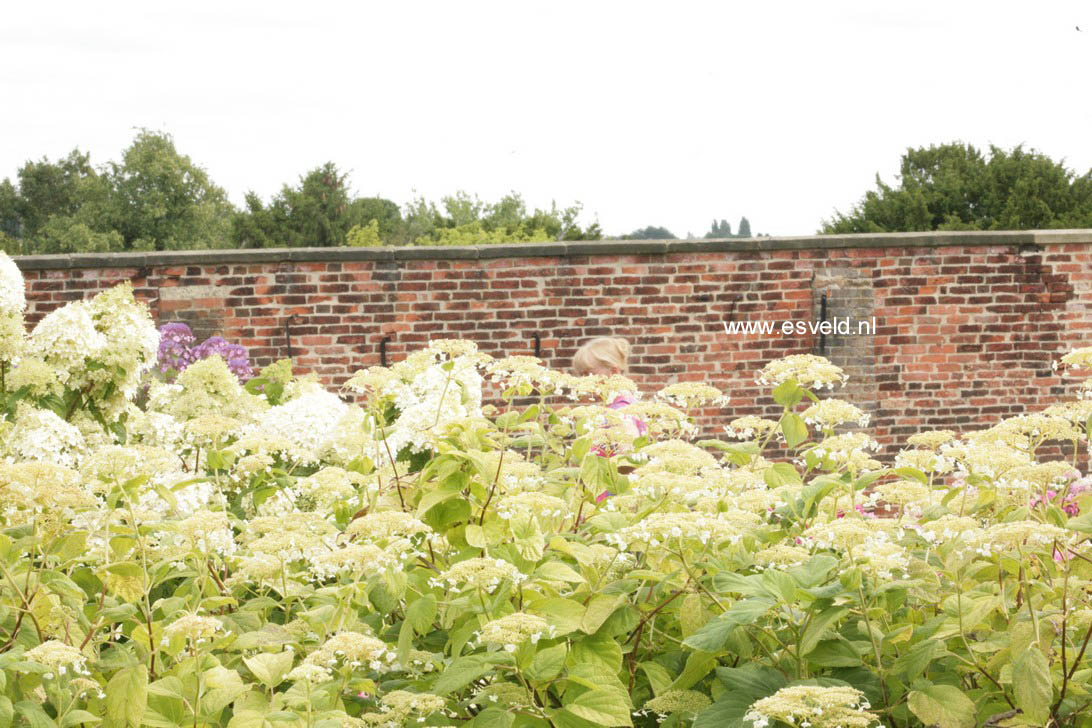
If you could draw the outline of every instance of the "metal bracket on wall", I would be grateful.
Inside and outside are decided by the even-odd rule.
[[[298,314],[292,314],[285,319],[284,326],[284,330],[288,359],[290,360],[294,358],[293,353],[291,339],[290,324],[299,318]]]
[[[387,367],[386,343],[390,341],[392,337],[388,336],[382,339],[379,344],[380,362],[382,367]]]
[[[534,356],[541,359],[541,338],[539,332],[531,332],[534,339]]]

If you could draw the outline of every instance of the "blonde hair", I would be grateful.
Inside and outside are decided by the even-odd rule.
[[[599,337],[589,341],[579,348],[573,358],[573,368],[577,374],[584,375],[600,368],[617,369],[621,374],[627,370],[627,361],[630,351],[630,345],[628,341],[619,337]]]

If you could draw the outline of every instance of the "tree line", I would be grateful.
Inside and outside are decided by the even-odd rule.
[[[420,197],[403,206],[382,197],[360,197],[353,194],[347,174],[330,161],[308,172],[295,184],[286,184],[267,202],[249,191],[240,210],[202,167],[177,150],[169,134],[142,129],[118,160],[95,167],[88,154],[77,149],[59,160],[26,161],[13,179],[0,181],[0,249],[16,254],[194,249],[364,245],[457,245],[520,241],[591,240],[603,238],[598,222],[581,223],[581,204],[531,210],[519,194],[512,193],[490,203],[463,192],[442,198],[438,204]]]
[[[15,254],[228,248],[403,245],[462,245],[551,240],[597,240],[604,237],[598,222],[581,222],[582,204],[531,209],[515,191],[492,203],[461,191],[437,202],[419,197],[402,206],[386,198],[355,196],[347,174],[330,161],[305,173],[296,184],[286,184],[266,202],[250,191],[239,209],[203,168],[177,150],[170,134],[141,129],[119,160],[96,166],[79,148],[58,160],[27,161],[12,179],[0,181],[0,249]],[[821,222],[820,233],[861,233],[940,230],[1006,230],[1092,227],[1092,171],[1080,175],[1035,150],[990,148],[985,154],[969,144],[958,142],[906,150],[895,185],[876,177],[875,186],[853,207]],[[762,237],[743,216],[734,231],[726,219],[714,219],[704,238]],[[675,239],[679,237],[663,226],[650,225],[619,237],[626,239]]]

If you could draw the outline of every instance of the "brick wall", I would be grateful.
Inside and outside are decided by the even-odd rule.
[[[469,338],[490,354],[534,353],[537,337],[542,357],[553,367],[567,367],[574,350],[589,337],[607,334],[626,336],[634,346],[630,372],[646,391],[678,380],[705,379],[727,391],[732,401],[725,411],[704,411],[701,419],[710,432],[730,417],[774,411],[768,396],[753,383],[754,373],[773,357],[822,350],[854,377],[842,395],[872,413],[872,433],[889,446],[918,430],[945,427],[962,429],[1058,402],[1074,390],[1051,371],[1050,362],[1071,348],[1092,342],[1092,230],[989,233],[935,233],[707,241],[616,241],[447,248],[262,250],[25,257],[17,260],[27,279],[31,322],[63,303],[130,279],[159,322],[186,321],[201,338],[217,334],[246,345],[260,364],[291,355],[297,368],[313,371],[335,386],[358,368],[380,363],[382,348],[391,363],[435,336]],[[876,319],[873,335],[787,336],[776,334],[726,335],[725,321],[817,320],[825,304],[827,318]]]

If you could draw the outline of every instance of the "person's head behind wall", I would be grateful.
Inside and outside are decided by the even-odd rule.
[[[627,369],[627,362],[630,351],[630,345],[625,339],[618,337],[598,337],[587,342],[579,348],[573,358],[573,370],[578,375],[584,375],[595,374],[600,375],[625,374]]]

